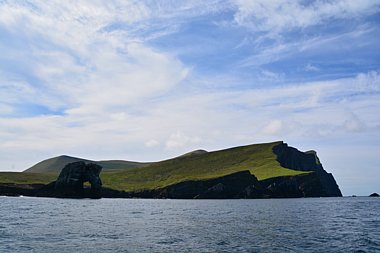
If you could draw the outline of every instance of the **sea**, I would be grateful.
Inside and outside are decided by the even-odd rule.
[[[161,252],[380,252],[380,198],[359,197],[325,198],[274,199],[230,200],[183,200],[161,199],[68,199],[17,197],[0,197],[0,252]]]

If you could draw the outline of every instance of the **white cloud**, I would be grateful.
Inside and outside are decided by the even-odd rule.
[[[246,0],[236,0],[235,3],[238,9],[235,15],[235,22],[240,25],[247,27],[255,31],[262,31],[276,33],[287,31],[296,28],[304,28],[310,26],[317,25],[332,19],[353,18],[378,12],[380,5],[379,1],[366,0],[364,1],[349,0],[321,1],[312,1],[308,3],[300,0],[292,1],[294,0],[260,0],[256,1]]]
[[[58,1],[49,3],[36,1],[33,5],[12,3],[0,5],[0,11],[5,14],[0,17],[0,22],[16,40],[23,39],[26,47],[13,49],[13,45],[8,44],[4,45],[12,50],[8,53],[10,58],[16,59],[20,51],[24,53],[25,63],[31,71],[28,75],[40,80],[38,86],[28,84],[29,77],[19,81],[24,88],[30,86],[29,91],[40,94],[33,98],[34,102],[50,108],[66,108],[67,113],[96,113],[110,107],[122,107],[153,95],[157,96],[167,91],[187,77],[188,69],[175,57],[138,42],[128,34],[128,30],[123,30],[119,32],[106,32],[102,29],[116,22],[133,23],[150,18],[154,13],[144,4],[137,2],[123,2],[115,1],[110,4],[105,4],[92,1],[85,1],[65,3]],[[12,84],[12,88],[6,88],[12,92],[10,97],[17,102],[24,102],[20,85]],[[5,83],[10,83],[12,73],[5,73]],[[11,31],[18,31],[17,35]]]
[[[277,135],[281,132],[283,128],[283,124],[281,120],[273,120],[264,128],[263,132],[269,135]]]
[[[380,90],[380,73],[376,71],[370,71],[367,73],[359,73],[354,81],[357,85],[362,91],[373,92],[379,92]]]
[[[289,38],[286,40],[281,39],[281,36],[263,35],[257,35],[256,39],[250,42],[251,46],[256,49],[255,51],[240,62],[239,66],[246,67],[248,66],[255,67],[261,66],[276,62],[283,61],[287,59],[295,59],[299,58],[303,59],[305,55],[312,57],[324,55],[326,57],[341,51],[343,48],[348,51],[360,51],[360,46],[364,41],[373,40],[372,35],[378,31],[371,27],[362,26],[364,27],[356,27],[354,30],[337,34],[324,34],[323,36],[315,35],[303,37],[299,38],[300,37]],[[316,66],[307,64],[305,67],[305,71],[317,71]],[[334,64],[343,63],[351,60],[349,59],[344,59],[342,63],[339,55],[339,59],[335,59]],[[350,44],[346,42],[350,40]],[[267,43],[263,43],[264,40]],[[307,62],[309,59],[305,59]]]
[[[150,148],[158,146],[160,144],[157,140],[153,139],[150,140],[145,143],[145,144],[146,147]]]
[[[199,137],[193,136],[188,136],[180,132],[176,132],[176,133],[170,135],[170,136],[166,143],[166,148],[171,149],[181,148],[182,147],[186,145],[195,144],[200,142],[201,141]]]
[[[13,107],[10,106],[6,104],[2,103],[0,103],[0,115],[5,114],[9,114],[13,112],[14,112],[14,111]]]
[[[141,99],[145,99],[151,96],[159,96],[175,86],[187,77],[188,71],[179,61],[172,57],[158,52],[139,44],[132,44],[128,46],[128,53],[133,63],[124,61],[120,56],[114,54],[108,55],[97,55],[101,58],[95,59],[96,67],[99,70],[95,72],[90,72],[87,80],[81,88],[80,92],[75,94],[75,100],[79,103],[79,107],[68,110],[68,113],[87,113],[93,108],[97,110],[106,108],[127,106],[135,103]],[[111,62],[116,66],[113,68],[109,67]]]
[[[261,70],[261,74],[259,78],[261,80],[267,81],[276,82],[283,80],[284,80],[284,75],[280,73],[276,73],[271,71],[265,70]]]
[[[0,72],[0,102],[6,103],[10,104],[20,102],[29,102],[35,100],[35,97],[37,93],[36,89],[32,86],[26,82],[23,81],[13,80],[12,79],[8,80],[2,76],[1,75],[2,73]]]
[[[309,63],[305,66],[305,70],[308,71],[312,72],[317,71],[321,70],[320,69],[314,65],[310,63]]]
[[[251,143],[272,141],[280,139],[287,141],[338,138],[347,138],[364,133],[376,133],[376,126],[380,125],[379,118],[373,112],[373,108],[380,106],[379,94],[375,92],[369,95],[361,96],[362,84],[376,82],[375,74],[368,73],[353,78],[298,84],[275,88],[267,88],[238,91],[215,90],[201,93],[184,91],[162,99],[147,100],[122,108],[96,112],[94,108],[85,114],[70,113],[60,116],[38,116],[26,118],[0,118],[0,149],[3,156],[11,157],[17,154],[35,154],[36,158],[25,157],[26,161],[10,162],[5,169],[9,169],[13,164],[18,170],[23,169],[44,158],[61,154],[66,154],[97,159],[157,160],[179,155],[192,150],[201,148],[211,150]],[[159,151],[161,144],[165,147]],[[155,152],[150,152],[154,148]]]
[[[344,125],[348,131],[357,132],[358,132],[366,128],[366,127],[363,121],[360,120],[358,116],[351,112],[348,113],[352,116],[346,120]]]

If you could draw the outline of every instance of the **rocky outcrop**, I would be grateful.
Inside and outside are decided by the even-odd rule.
[[[302,152],[292,147],[289,147],[286,143],[282,143],[278,145],[273,147],[273,152],[277,155],[277,159],[282,166],[293,170],[306,171],[313,171],[318,178],[320,182],[322,191],[325,196],[335,197],[342,196],[342,194],[334,178],[331,173],[327,173],[323,168],[317,155],[315,151]]]
[[[100,178],[100,174],[102,167],[93,163],[87,164],[81,161],[68,164],[63,168],[57,180],[51,183],[46,185],[39,190],[36,194],[37,196],[54,197],[81,198],[85,197],[96,198],[100,198],[101,196],[102,183]],[[84,188],[84,182],[90,182],[92,188]]]
[[[379,197],[379,194],[377,193],[373,193],[368,196],[370,197]]]
[[[5,196],[35,196],[38,191],[46,185],[43,184],[0,184],[0,195]]]

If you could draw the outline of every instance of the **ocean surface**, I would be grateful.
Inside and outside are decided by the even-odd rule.
[[[370,198],[364,197],[288,199],[249,200],[165,200],[143,199],[115,199],[85,200],[20,197],[0,197],[0,252],[180,252],[380,252],[380,198]]]

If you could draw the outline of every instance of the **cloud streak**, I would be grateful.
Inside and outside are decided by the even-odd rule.
[[[33,102],[52,108],[60,108],[71,113],[85,111],[92,107],[94,111],[105,107],[124,106],[142,97],[160,94],[185,78],[188,71],[181,62],[170,56],[159,52],[141,43],[125,41],[127,31],[120,33],[104,33],[100,30],[108,24],[123,17],[122,22],[133,23],[147,18],[149,11],[139,4],[123,6],[114,16],[108,5],[95,5],[90,2],[81,2],[77,4],[72,4],[72,8],[67,8],[66,4],[53,3],[46,5],[41,3],[31,6],[2,6],[2,12],[7,13],[1,20],[9,30],[16,30],[26,35],[27,47],[17,48],[8,54],[17,61],[18,51],[22,50],[27,59],[25,65],[30,71],[26,77],[23,73],[4,73],[10,80],[12,74],[21,79],[17,82],[9,80],[5,91],[18,94],[13,99],[23,93],[29,96],[37,90],[43,90],[43,95]],[[30,75],[39,83],[30,85]],[[128,10],[128,15],[122,15],[123,10]],[[22,39],[16,34],[10,34],[17,39]],[[14,49],[9,43],[4,46]]]
[[[237,0],[235,2],[238,10],[234,17],[237,24],[244,26],[255,31],[259,31],[275,33],[280,33],[295,29],[304,28],[321,24],[327,21],[333,21],[339,19],[356,18],[371,15],[379,11],[379,1],[374,1],[368,0],[359,2],[354,0],[320,1],[303,1],[299,0],[295,1],[288,0],[284,1],[280,0],[261,1]]]

